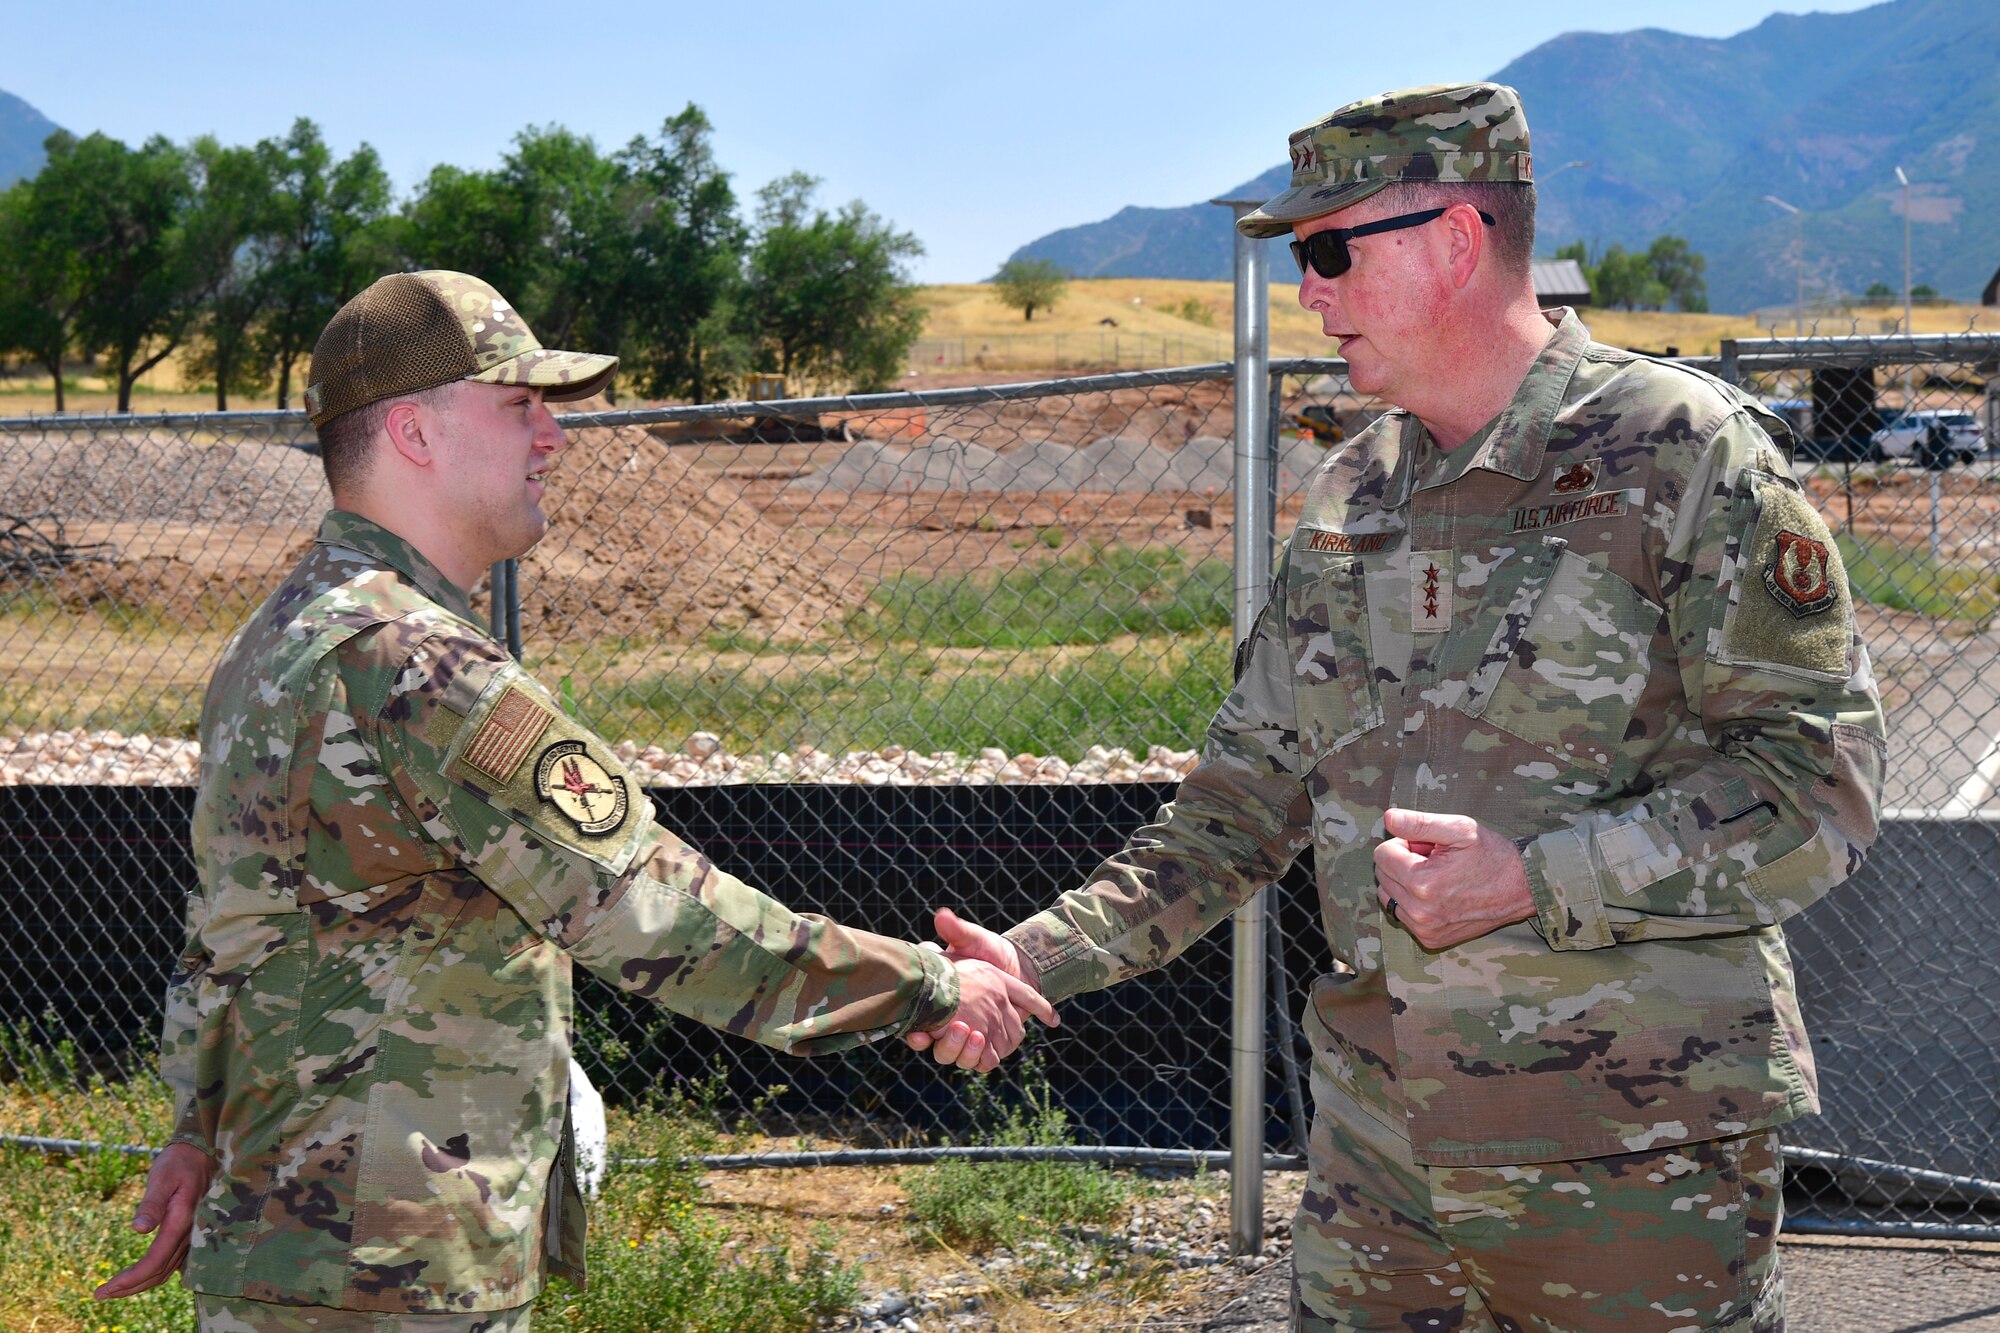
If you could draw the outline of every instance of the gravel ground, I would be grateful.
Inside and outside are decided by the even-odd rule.
[[[970,755],[948,752],[924,754],[893,745],[877,750],[830,754],[808,745],[791,752],[743,755],[725,753],[714,735],[696,732],[683,747],[672,750],[625,741],[614,747],[619,758],[649,787],[717,786],[756,782],[793,782],[879,786],[1177,782],[1194,768],[1198,752],[1154,745],[1141,757],[1121,747],[1091,746],[1078,761],[987,748]],[[0,738],[0,785],[193,785],[198,781],[199,744],[192,740],[74,729]]]
[[[2000,1328],[2000,1244],[1944,1244],[1867,1238],[1796,1237],[1782,1243],[1788,1290],[1788,1333],[1931,1333],[1934,1329],[1960,1333],[1993,1333]],[[1289,1256],[1266,1266],[1193,1325],[1206,1333],[1284,1333],[1288,1328]]]

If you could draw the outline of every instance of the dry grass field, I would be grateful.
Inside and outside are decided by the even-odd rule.
[[[926,340],[959,340],[972,346],[987,345],[987,365],[1029,368],[1023,358],[1051,355],[1056,335],[1062,335],[1067,353],[1091,347],[1114,331],[1102,322],[1111,318],[1132,347],[1215,346],[1228,358],[1234,315],[1234,285],[1225,281],[1097,279],[1072,281],[1052,310],[1038,310],[1032,323],[1002,303],[988,284],[941,285],[923,289]],[[1589,309],[1579,312],[1600,341],[1655,353],[1674,346],[1683,355],[1715,354],[1724,338],[1751,338],[1793,331],[1790,311],[1776,310],[1742,315]],[[1272,355],[1319,356],[1330,353],[1317,317],[1298,305],[1296,283],[1277,271],[1281,256],[1274,254],[1270,298]],[[2000,325],[2000,313],[1973,305],[1953,304],[1918,308],[1912,322],[1919,333],[1957,332]],[[1889,332],[1900,322],[1901,310],[1870,306],[1850,308],[1808,319],[1808,329],[1837,334]]]
[[[978,382],[982,370],[1009,377],[1032,371],[1158,367],[1230,359],[1234,313],[1233,285],[1226,281],[1151,279],[1074,280],[1052,309],[1038,310],[1031,322],[1002,303],[991,284],[943,284],[919,289],[927,321],[911,360],[913,376],[944,374],[954,383]],[[1599,341],[1656,353],[1671,347],[1686,355],[1714,354],[1725,337],[1749,338],[1793,331],[1791,311],[1778,308],[1742,315],[1585,309],[1582,315]],[[1274,356],[1325,356],[1332,350],[1316,317],[1299,307],[1288,256],[1274,251],[1270,292],[1271,351]],[[213,411],[213,389],[184,374],[178,358],[171,358],[143,379],[133,401],[135,413]],[[48,413],[53,407],[50,379],[28,367],[0,376],[0,418]],[[1918,333],[1943,333],[2000,327],[2000,312],[1962,303],[1917,308],[1912,321]],[[1833,334],[1893,332],[1900,323],[1900,309],[1868,305],[1808,318],[1808,329]],[[74,414],[109,413],[115,406],[115,384],[80,367],[73,372],[65,409]],[[275,408],[274,392],[231,396],[232,411]],[[296,370],[292,405],[296,407],[305,371]]]

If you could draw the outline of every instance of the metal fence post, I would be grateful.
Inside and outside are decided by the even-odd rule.
[[[509,559],[492,564],[490,571],[490,617],[492,637],[504,645],[517,661],[522,658],[522,638],[518,581],[518,559]]]
[[[1234,630],[1239,641],[1250,633],[1270,580],[1272,522],[1270,484],[1272,469],[1269,411],[1267,246],[1238,232],[1234,245],[1234,565]],[[1235,915],[1233,927],[1231,1159],[1231,1249],[1237,1254],[1257,1254],[1262,1247],[1263,1165],[1266,1114],[1266,923],[1268,888],[1251,897]],[[1222,200],[1239,219],[1262,201]]]

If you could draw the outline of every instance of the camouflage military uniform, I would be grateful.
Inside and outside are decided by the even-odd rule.
[[[1445,453],[1411,414],[1395,410],[1330,455],[1309,481],[1302,515],[1197,767],[1168,806],[1080,889],[1011,931],[1052,1000],[1109,984],[1169,960],[1311,847],[1332,971],[1315,982],[1307,1023],[1322,1091],[1396,1131],[1415,1165],[1500,1170],[1751,1136],[1816,1109],[1816,1084],[1779,924],[1851,874],[1874,837],[1883,753],[1881,710],[1837,549],[1767,434],[1782,423],[1717,380],[1595,343],[1567,313],[1508,407],[1476,437]],[[1452,948],[1428,951],[1379,908],[1372,857],[1389,807],[1471,815],[1522,849],[1537,915]],[[1300,1220],[1339,1211],[1333,1181],[1317,1180]]]
[[[197,1292],[231,1299],[391,1313],[508,1311],[532,1301],[548,1268],[581,1280],[582,1211],[568,1169],[566,1099],[573,958],[625,989],[709,1024],[796,1053],[830,1051],[943,1023],[958,1004],[957,980],[940,955],[791,911],[716,868],[654,821],[640,785],[473,621],[465,596],[407,543],[363,518],[335,511],[307,556],[232,642],[210,685],[201,726],[204,765],[193,830],[202,886],[189,897],[187,946],[169,989],[162,1069],[180,1097],[177,1134],[221,1164],[197,1215],[184,1281]]]

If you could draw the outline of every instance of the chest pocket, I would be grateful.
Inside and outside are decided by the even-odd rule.
[[[1295,554],[1293,572],[1285,590],[1288,637],[1292,648],[1294,689],[1302,759],[1308,766],[1384,722],[1378,686],[1374,678],[1364,568],[1358,557]]]
[[[1488,646],[1470,676],[1461,711],[1540,748],[1568,764],[1602,774],[1612,770],[1650,671],[1650,645],[1664,613],[1622,578],[1593,560],[1572,552],[1561,538],[1545,538],[1541,549],[1524,554]]]

